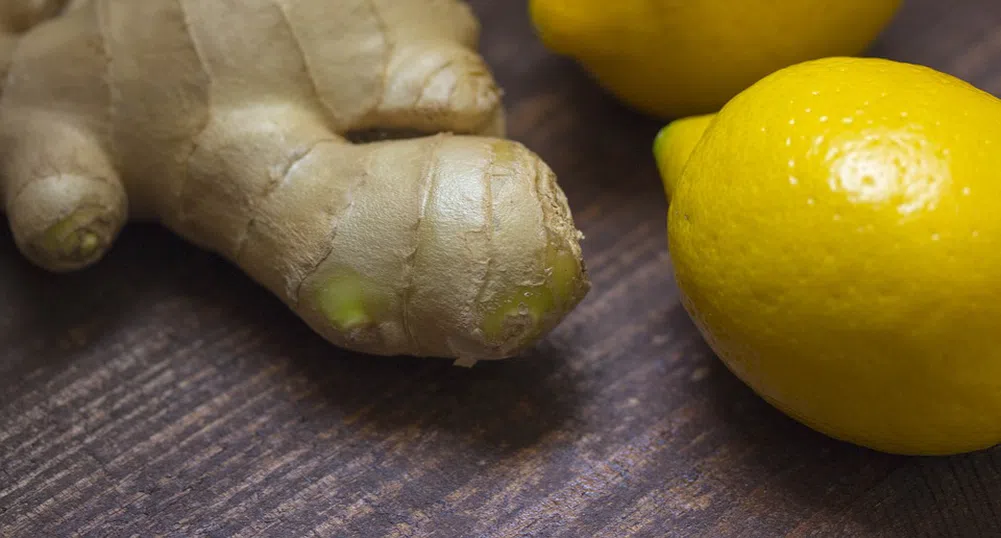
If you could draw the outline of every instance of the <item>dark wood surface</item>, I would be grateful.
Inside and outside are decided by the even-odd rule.
[[[595,287],[585,302],[550,338],[525,358],[461,369],[444,362],[355,356],[333,349],[234,268],[152,226],[132,226],[105,262],[83,273],[58,278],[35,269],[19,257],[8,234],[0,239],[0,536],[432,536],[436,537],[843,536],[1001,536],[1001,450],[948,458],[907,458],[884,455],[830,440],[788,419],[764,403],[727,372],[698,336],[678,302],[665,245],[665,205],[648,147],[659,124],[627,111],[603,94],[572,63],[547,53],[532,36],[521,0],[474,1],[484,26],[484,53],[506,90],[512,135],[537,151],[556,169],[586,238],[585,252]],[[925,64],[961,76],[987,90],[1001,93],[1001,3],[994,0],[909,0],[901,15],[873,49],[873,54]]]

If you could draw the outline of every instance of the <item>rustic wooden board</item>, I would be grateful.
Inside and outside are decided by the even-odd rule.
[[[960,457],[931,459],[892,457],[833,441],[792,422],[754,396],[713,357],[678,304],[664,238],[665,206],[648,147],[659,123],[626,111],[598,90],[572,63],[548,54],[533,38],[521,0],[475,1],[485,27],[484,52],[506,90],[512,135],[538,151],[557,170],[584,233],[594,290],[578,311],[528,357],[466,370],[441,362],[354,356],[331,348],[303,326],[275,299],[218,258],[197,250],[154,227],[132,227],[105,262],[81,274],[55,278],[22,262],[7,234],[0,238],[0,536],[434,536],[438,537],[815,536],[1000,536],[1001,452],[993,450]],[[1001,3],[994,0],[912,0],[872,53],[927,64],[963,77],[988,90],[1001,93]]]

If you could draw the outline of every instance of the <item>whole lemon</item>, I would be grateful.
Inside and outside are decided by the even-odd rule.
[[[548,48],[578,60],[607,89],[633,107],[653,115],[673,118],[686,115],[714,112],[737,93],[772,71],[803,61],[835,55],[852,56],[862,52],[892,18],[902,0],[618,0],[531,0],[529,10],[538,34]]]
[[[716,353],[734,373],[773,405],[804,423],[831,436],[886,452],[931,455],[971,451],[1001,443],[1001,101],[951,76],[924,67],[878,59],[829,58],[797,64],[768,76],[731,100],[717,116],[682,120],[665,127],[655,145],[670,200],[668,231],[672,262],[686,309]]]

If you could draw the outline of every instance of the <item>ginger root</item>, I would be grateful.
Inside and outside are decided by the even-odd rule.
[[[18,247],[31,261],[51,271],[70,271],[93,264],[104,255],[128,217],[156,220],[194,244],[225,257],[284,301],[298,316],[335,345],[369,354],[450,357],[463,364],[515,355],[544,335],[578,304],[589,289],[576,230],[564,195],[547,165],[521,144],[504,139],[503,113],[498,87],[475,49],[480,27],[466,5],[455,0],[0,0],[0,66],[7,73],[0,103],[0,194]],[[349,134],[372,130],[425,132],[418,138],[351,144]]]

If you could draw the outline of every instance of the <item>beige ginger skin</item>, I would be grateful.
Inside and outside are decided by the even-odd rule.
[[[154,219],[198,246],[222,255],[283,300],[298,316],[335,345],[370,354],[448,357],[462,364],[514,356],[541,338],[578,304],[589,289],[576,230],[564,195],[547,165],[522,145],[505,139],[499,91],[476,49],[479,25],[465,4],[454,0],[0,0],[0,66],[7,71],[0,106],[0,193],[18,248],[36,264],[57,273],[81,268],[100,260],[128,218]],[[440,133],[410,139],[351,144],[344,136],[353,132],[394,130]]]

